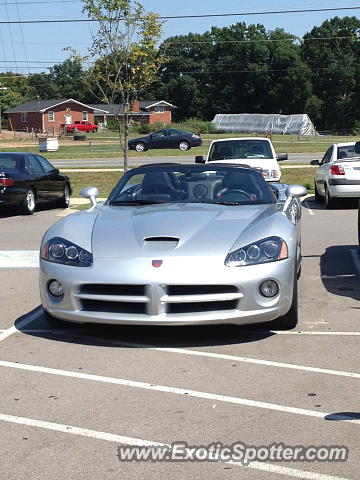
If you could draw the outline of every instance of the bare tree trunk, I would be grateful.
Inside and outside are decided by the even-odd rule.
[[[126,173],[128,169],[128,149],[129,129],[129,120],[128,105],[125,105],[124,126],[124,146],[123,144],[124,152],[124,173]]]

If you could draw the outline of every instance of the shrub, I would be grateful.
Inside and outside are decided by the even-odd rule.
[[[195,133],[216,133],[216,129],[213,123],[211,122],[205,121],[195,118],[190,118],[190,119],[183,121],[185,122],[178,123],[173,125],[174,128],[177,128],[194,132]]]
[[[140,126],[138,130],[140,134],[147,134],[151,133],[151,126],[148,124],[144,124]]]

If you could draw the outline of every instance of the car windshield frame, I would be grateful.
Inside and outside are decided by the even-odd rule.
[[[274,160],[274,156],[271,147],[270,142],[264,139],[246,139],[238,138],[240,139],[222,140],[213,142],[209,151],[208,160],[210,162],[228,159],[230,160],[237,159],[251,159]]]
[[[110,206],[141,206],[153,204],[198,204],[227,205],[260,205],[276,203],[276,198],[271,188],[258,170],[243,166],[219,164],[193,165],[177,164],[160,164],[148,166],[143,166],[127,171],[110,193],[106,204]],[[159,186],[160,191],[151,192],[151,185]],[[147,175],[148,183],[144,180]],[[155,181],[156,177],[162,179]]]

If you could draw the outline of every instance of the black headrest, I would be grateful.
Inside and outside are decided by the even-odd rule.
[[[355,143],[355,148],[354,146],[355,153],[360,154],[360,141],[359,141]]]

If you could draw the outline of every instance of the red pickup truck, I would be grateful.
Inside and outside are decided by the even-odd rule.
[[[62,124],[61,126],[65,131],[69,133],[77,132],[84,132],[82,131],[89,132],[96,132],[98,131],[98,127],[96,124],[92,124],[88,121],[75,121],[74,123],[68,124]]]

